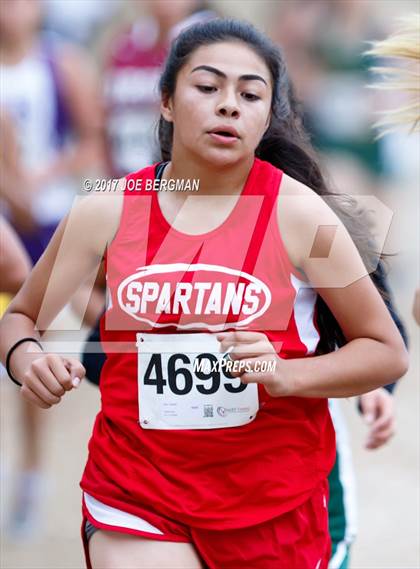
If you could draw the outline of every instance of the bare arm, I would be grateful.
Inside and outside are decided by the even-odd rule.
[[[239,360],[243,367],[231,373],[245,383],[262,383],[271,396],[330,397],[347,397],[364,393],[393,382],[407,371],[407,353],[400,334],[391,317],[381,297],[371,280],[352,240],[341,222],[323,200],[308,188],[285,175],[278,205],[278,220],[281,233],[292,264],[301,269],[309,281],[311,287],[318,291],[334,315],[348,342],[345,346],[332,353],[320,356],[286,360],[279,358],[265,334],[250,332],[231,332],[218,334],[222,352],[233,346],[230,356],[233,360]],[[257,371],[257,360],[275,361],[275,371],[265,373]]]
[[[103,126],[103,116],[99,83],[85,53],[76,49],[67,47],[62,49],[55,55],[60,93],[64,102],[74,136],[72,144],[62,150],[48,166],[38,171],[28,171],[21,163],[12,121],[3,110],[0,114],[1,130],[5,143],[1,145],[0,157],[2,170],[0,192],[13,212],[14,222],[21,228],[28,231],[33,225],[32,215],[30,205],[33,193],[37,192],[39,188],[55,179],[68,175],[79,175],[89,170],[104,171],[104,158],[102,130]]]
[[[93,328],[97,323],[98,319],[104,311],[105,307],[105,287],[106,285],[104,263],[102,263],[93,287],[83,286],[76,292],[71,301],[71,307],[76,314],[82,318],[83,324],[91,328]],[[86,304],[86,299],[88,300]]]
[[[68,216],[61,222],[50,243],[23,286],[10,305],[0,324],[0,358],[5,363],[7,352],[13,344],[23,337],[40,337],[38,330],[46,330],[48,326],[78,288],[98,267],[107,243],[111,241],[117,230],[122,206],[122,195],[93,195],[79,201]],[[71,374],[84,372],[80,363],[73,362],[73,371],[63,357],[55,355],[43,355],[38,347],[32,343],[23,343],[13,352],[10,363],[12,373],[23,385],[24,395],[42,407],[48,407],[59,401],[65,390],[71,389]]]
[[[30,260],[18,237],[15,233],[13,229],[5,219],[0,216],[0,284],[0,291],[15,294],[24,282],[30,271],[31,265]]]
[[[45,174],[45,178],[53,178],[68,174],[81,174],[88,168],[103,166],[103,156],[101,144],[101,135],[104,120],[99,82],[93,68],[86,54],[73,47],[71,49],[67,47],[59,52],[56,59],[60,84],[60,88],[75,136],[74,142],[70,148],[64,150],[50,166]]]
[[[103,156],[101,144],[101,134],[104,122],[104,116],[102,104],[102,95],[100,89],[100,83],[95,71],[94,67],[87,54],[74,48],[68,49],[60,53],[57,62],[62,88],[62,92],[66,107],[70,115],[72,127],[76,135],[75,143],[72,149],[62,154],[55,166],[60,172],[81,173],[87,168],[103,166]]]
[[[290,370],[294,377],[294,395],[320,397],[346,397],[366,392],[396,380],[407,371],[407,353],[400,335],[380,295],[368,275],[352,240],[341,222],[324,202],[309,189],[286,176],[286,183],[289,196],[301,196],[298,200],[289,200],[285,212],[281,211],[281,200],[279,200],[279,222],[289,255],[295,266],[301,267],[311,283],[322,297],[334,315],[348,342],[345,346],[330,354],[317,357],[290,361]],[[334,233],[330,230],[316,232],[318,244],[313,242],[314,230],[321,226],[328,228],[336,226]],[[318,248],[315,256],[311,245],[311,241]]]
[[[22,167],[19,155],[19,150],[14,125],[11,118],[4,109],[0,109],[0,169],[1,173],[0,180],[0,197],[5,201],[12,212],[15,224],[22,228],[29,229],[33,227],[33,222],[30,204],[29,184]]]

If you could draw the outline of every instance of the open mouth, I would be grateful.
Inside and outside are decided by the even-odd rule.
[[[236,133],[221,129],[219,130],[214,130],[209,132],[210,135],[215,137],[216,138],[220,141],[227,141],[225,142],[231,141],[235,141],[239,139],[239,137]]]
[[[229,132],[225,131],[214,131],[211,133],[228,138],[236,138],[238,137]]]

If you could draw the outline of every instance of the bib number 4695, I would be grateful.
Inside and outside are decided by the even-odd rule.
[[[195,389],[200,393],[204,395],[210,395],[216,393],[221,386],[222,380],[221,369],[224,377],[231,380],[231,377],[225,373],[223,366],[219,366],[219,360],[213,353],[202,353],[197,355],[192,361],[186,354],[180,353],[174,353],[168,358],[166,369],[163,371],[162,357],[162,353],[152,353],[145,372],[143,381],[144,385],[155,386],[157,395],[164,395],[164,386],[168,386],[171,392],[176,395],[185,395],[191,392],[194,386],[193,375],[189,368],[193,368],[195,377],[204,383],[195,383]],[[239,385],[234,385],[228,382],[223,382],[223,388],[230,393],[239,393],[243,391],[247,388],[247,384],[243,384],[238,380]]]

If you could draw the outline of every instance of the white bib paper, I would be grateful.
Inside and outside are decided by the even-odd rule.
[[[141,427],[145,429],[205,429],[234,427],[246,424],[255,419],[259,406],[257,384],[242,384],[239,379],[227,377],[219,363],[223,356],[219,351],[220,344],[215,335],[207,333],[177,334],[159,334],[137,333],[138,361],[138,386],[139,418]]]

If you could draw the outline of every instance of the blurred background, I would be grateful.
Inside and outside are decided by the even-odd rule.
[[[362,55],[371,42],[382,39],[396,30],[398,17],[420,11],[420,3],[413,0],[222,0],[0,0],[0,198],[3,215],[12,220],[33,264],[37,261],[61,218],[67,213],[85,178],[118,177],[159,159],[154,138],[159,103],[156,84],[169,43],[185,25],[217,15],[245,18],[259,27],[283,48],[290,74],[305,111],[305,121],[333,189],[353,195],[374,196],[394,212],[384,251],[390,253],[389,276],[397,307],[410,334],[411,368],[396,390],[397,434],[384,448],[373,452],[365,449],[366,426],[362,423],[352,399],[341,402],[349,426],[356,475],[359,529],[349,565],[354,568],[420,568],[419,479],[419,330],[412,317],[413,294],[419,284],[420,138],[404,127],[377,140],[373,125],[379,112],[405,103],[407,95],[366,88],[375,80],[370,70],[375,61]],[[100,401],[97,389],[86,382],[46,414],[24,406],[13,384],[4,377],[0,381],[1,413],[0,458],[0,520],[1,524],[0,565],[6,569],[80,568],[84,566],[79,526],[81,521],[79,481],[85,461],[90,433]],[[77,301],[60,314],[57,328],[77,328]],[[71,336],[76,354],[80,350],[89,328],[85,327]],[[9,298],[2,295],[3,310]]]

